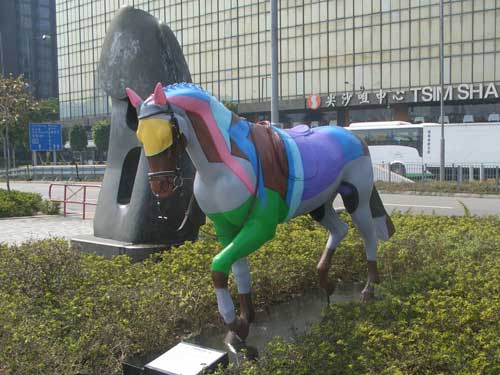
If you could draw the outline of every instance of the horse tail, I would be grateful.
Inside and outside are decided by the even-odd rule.
[[[377,237],[381,240],[385,241],[391,238],[395,231],[393,223],[385,208],[378,192],[375,186],[373,187],[370,199],[370,207],[373,219],[374,219]]]

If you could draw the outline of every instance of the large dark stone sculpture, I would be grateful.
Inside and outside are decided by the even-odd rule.
[[[94,237],[115,241],[104,241],[104,247],[108,244],[156,244],[167,245],[197,239],[198,227],[204,223],[205,218],[195,202],[189,216],[189,220],[181,231],[175,231],[183,221],[189,201],[192,195],[192,187],[195,170],[187,154],[182,155],[182,166],[184,181],[183,187],[177,191],[175,196],[161,201],[161,215],[148,183],[148,165],[135,133],[137,129],[137,116],[135,108],[130,104],[125,91],[125,87],[131,87],[139,93],[145,96],[150,93],[158,81],[166,85],[177,82],[191,82],[191,76],[182,51],[173,33],[168,27],[146,12],[130,7],[123,7],[118,11],[110,24],[103,44],[98,73],[102,87],[112,100],[110,145],[108,151],[108,162],[98,201],[94,221]],[[142,246],[132,245],[134,252]],[[122,249],[117,253],[130,253]],[[111,256],[118,252],[112,251]],[[103,253],[102,248],[97,253]]]

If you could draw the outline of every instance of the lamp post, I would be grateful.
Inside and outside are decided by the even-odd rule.
[[[272,85],[271,108],[271,123],[277,125],[279,121],[278,78],[278,7],[277,0],[271,0],[271,73]]]
[[[440,0],[440,65],[440,86],[441,90],[440,101],[440,118],[441,128],[440,151],[440,181],[444,181],[445,177],[445,149],[444,126],[444,7],[443,0]]]

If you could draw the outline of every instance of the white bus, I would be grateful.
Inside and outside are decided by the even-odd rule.
[[[391,170],[404,176],[409,175],[408,170],[410,165],[414,167],[425,165],[430,168],[440,166],[440,151],[441,125],[436,123],[411,124],[407,122],[392,121],[388,122],[354,123],[347,128],[359,136],[368,144],[373,164],[391,164]],[[466,166],[483,164],[492,166],[500,165],[500,123],[496,122],[488,123],[471,123],[445,124],[445,166],[458,165]]]
[[[406,172],[409,165],[422,165],[423,161],[423,128],[422,124],[411,124],[407,122],[393,121],[387,122],[377,122],[355,123],[346,128],[357,135],[366,142],[369,147],[371,157],[374,164],[387,164],[391,165],[391,170],[401,175],[406,176]]]

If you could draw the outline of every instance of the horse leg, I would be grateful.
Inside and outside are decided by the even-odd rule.
[[[344,175],[344,179],[353,189],[353,193],[342,195],[344,203],[363,239],[366,253],[368,274],[367,282],[362,292],[362,301],[368,301],[374,297],[374,284],[379,282],[379,277],[376,260],[378,239],[376,233],[376,229],[370,206],[370,199],[373,187],[373,168],[369,157],[363,157],[351,163]]]
[[[240,315],[246,319],[249,323],[253,322],[255,315],[251,293],[251,282],[248,262],[247,258],[241,258],[232,265],[232,270],[238,291],[238,296],[240,308]],[[220,218],[214,222],[214,224],[218,239],[223,249],[231,243],[238,232],[239,228]]]
[[[317,270],[319,275],[320,286],[326,291],[327,295],[331,295],[335,289],[335,282],[330,280],[329,279],[328,274],[331,264],[331,260],[335,251],[339,244],[348,232],[348,226],[340,218],[333,207],[333,198],[322,206],[310,213],[313,218],[321,225],[329,231],[329,237],[325,248],[321,256],[317,266]]]
[[[252,318],[251,314],[246,315],[244,314],[238,318],[235,313],[232,299],[227,287],[228,279],[228,273],[232,265],[241,259],[246,257],[261,246],[266,242],[274,237],[275,232],[278,221],[271,221],[267,218],[260,221],[254,218],[249,220],[235,237],[232,242],[223,249],[212,261],[212,277],[216,293],[219,310],[228,328],[235,333],[240,341],[245,340],[249,332],[249,322],[246,318]]]
[[[252,300],[251,291],[251,284],[249,266],[247,258],[246,257],[238,260],[232,265],[232,270],[237,287],[238,291],[238,296],[240,308],[240,316],[250,323],[254,322],[255,313]]]

